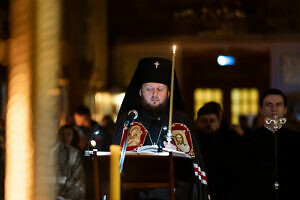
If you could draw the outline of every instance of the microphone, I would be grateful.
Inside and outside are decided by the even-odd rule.
[[[120,157],[120,172],[122,175],[124,161],[125,159],[125,155],[127,147],[128,139],[128,135],[130,131],[131,125],[130,127],[130,123],[134,121],[138,116],[138,112],[135,110],[133,109],[128,112],[128,114],[127,118],[125,122],[125,123],[127,127],[127,134],[125,136],[125,141],[123,145]]]
[[[90,137],[88,141],[88,145],[87,149],[88,151],[91,145],[94,150],[97,146],[97,142],[95,138],[95,137],[99,136],[102,137],[102,131],[98,128],[94,130],[93,130]]]
[[[125,125],[126,123],[127,125],[134,121],[136,118],[137,120],[138,114],[139,113],[135,110],[133,109],[129,111],[128,114],[128,115],[125,121]]]

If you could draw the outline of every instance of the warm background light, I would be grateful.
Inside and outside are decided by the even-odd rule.
[[[55,136],[57,128],[57,110],[56,103],[57,95],[58,69],[60,64],[59,57],[60,19],[60,0],[38,0],[34,1],[28,0],[16,0],[10,2],[10,26],[9,61],[8,94],[8,99],[6,123],[7,132],[6,149],[5,200],[30,200],[34,199],[45,200],[55,199],[52,181],[54,169],[50,167],[50,163],[49,156],[51,147],[55,141]]]
[[[221,89],[217,88],[196,88],[194,92],[194,117],[196,120],[198,110],[206,103],[213,101],[218,103],[222,106],[223,97],[223,93]]]
[[[125,94],[124,92],[120,93],[99,92],[98,91],[95,95],[95,112],[93,115],[93,119],[100,122],[103,117],[103,116],[108,115],[112,116],[115,121],[119,110]]]
[[[259,98],[259,93],[257,89],[255,88],[240,88],[233,88],[231,92],[231,114],[232,112],[231,119],[231,123],[235,125],[239,124],[239,116],[242,115],[250,115],[254,116],[254,115],[258,114],[259,108],[258,104]]]
[[[31,95],[32,97],[32,56],[31,52],[32,46],[32,39],[31,37],[33,25],[31,19],[33,15],[29,12],[29,0],[20,1],[11,1],[11,37],[9,51],[9,65],[8,97],[7,114],[6,161],[5,198],[8,200],[26,200],[33,199],[33,187],[34,181],[33,177],[34,167],[34,159],[33,155],[34,147],[32,139],[32,121],[33,117],[31,108],[32,104]]]

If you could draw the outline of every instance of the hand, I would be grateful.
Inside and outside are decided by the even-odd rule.
[[[176,150],[176,146],[171,143],[169,145],[168,142],[164,141],[163,143],[166,149],[172,150]]]

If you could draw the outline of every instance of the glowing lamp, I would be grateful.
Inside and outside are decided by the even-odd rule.
[[[96,143],[97,144],[95,140],[91,140],[90,143],[92,147],[96,147]]]
[[[217,59],[217,63],[221,66],[231,66],[235,64],[235,58],[233,56],[229,56],[219,55]]]

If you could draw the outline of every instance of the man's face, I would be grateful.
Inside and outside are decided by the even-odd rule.
[[[166,103],[169,94],[168,89],[169,88],[165,85],[160,83],[144,83],[141,88],[140,91],[140,95],[144,100],[146,104],[153,108],[156,108]]]
[[[282,118],[286,113],[287,109],[284,105],[284,100],[282,96],[280,95],[272,95],[272,94],[267,96],[263,99],[263,103],[261,108],[260,106],[260,111],[264,118],[268,117],[274,119],[276,115],[277,118]]]
[[[204,132],[207,133],[211,133],[215,132],[219,129],[220,125],[220,120],[218,120],[218,118],[216,114],[203,114],[205,115],[200,115],[198,119],[197,118],[197,123],[199,130]]]
[[[88,116],[84,115],[80,115],[75,113],[74,115],[74,119],[76,126],[81,126],[90,127],[90,118]]]

